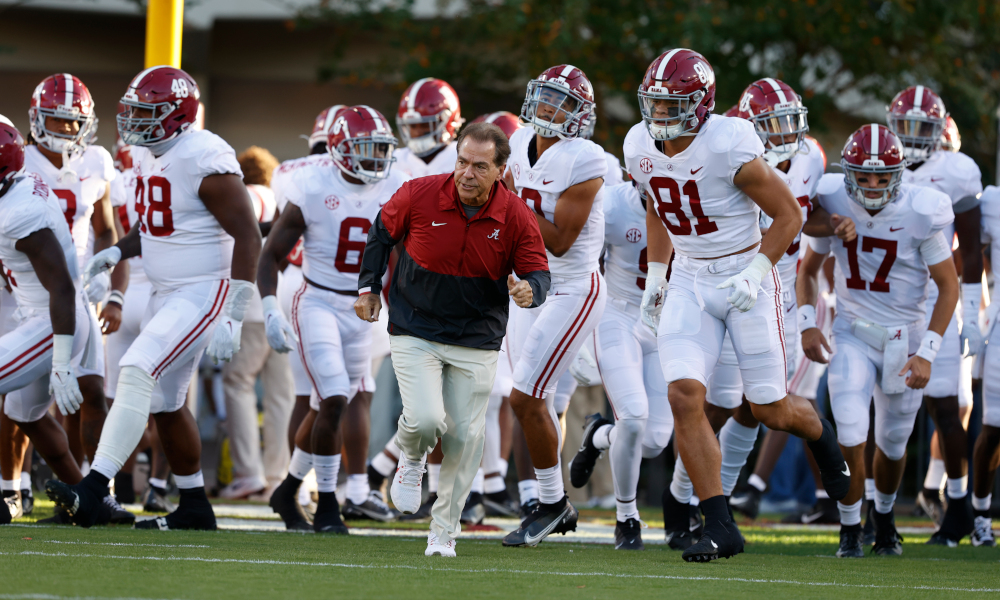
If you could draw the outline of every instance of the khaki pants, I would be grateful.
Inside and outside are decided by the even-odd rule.
[[[235,477],[257,479],[261,486],[275,487],[283,480],[290,458],[290,453],[287,442],[287,429],[294,402],[292,373],[287,356],[273,351],[267,342],[264,323],[243,323],[241,339],[241,348],[223,368],[223,387],[226,405],[228,433]],[[261,450],[255,383],[259,374],[264,389],[263,456]]]
[[[437,343],[410,336],[392,336],[390,342],[392,361],[402,397],[403,411],[398,421],[397,445],[408,459],[417,460],[432,450],[440,437],[444,456],[441,467],[437,499],[432,510],[431,529],[443,543],[456,538],[461,528],[459,519],[481,461],[485,437],[485,420],[489,397],[493,384],[499,352]]]

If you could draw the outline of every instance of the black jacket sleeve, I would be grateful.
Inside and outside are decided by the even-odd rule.
[[[358,286],[359,291],[365,290],[378,295],[382,290],[382,279],[387,269],[390,256],[393,246],[398,242],[390,236],[382,221],[380,211],[370,229],[361,263],[361,270],[359,275]]]
[[[551,277],[549,271],[532,271],[519,277],[528,282],[532,290],[533,300],[529,308],[539,307],[544,302],[550,287]]]

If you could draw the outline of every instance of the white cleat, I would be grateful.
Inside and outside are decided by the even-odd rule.
[[[396,509],[405,514],[411,514],[418,511],[422,500],[421,495],[422,477],[425,472],[423,465],[423,460],[413,461],[401,456],[395,473],[390,491],[390,497]]]
[[[450,540],[446,543],[441,543],[438,537],[432,531],[428,535],[427,547],[425,551],[425,556],[431,556],[438,555],[444,557],[456,557],[455,547],[456,543],[455,540]]]

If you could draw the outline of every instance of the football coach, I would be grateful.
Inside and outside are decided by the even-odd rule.
[[[369,231],[361,266],[356,314],[363,320],[376,322],[381,306],[381,283],[393,246],[403,241],[389,289],[389,326],[391,354],[404,408],[398,423],[397,443],[402,455],[390,491],[396,509],[409,514],[419,509],[424,459],[441,437],[443,454],[437,500],[433,507],[426,555],[455,556],[455,538],[460,530],[460,516],[482,458],[487,405],[495,375],[499,351],[506,331],[510,298],[520,307],[535,307],[543,303],[551,281],[544,244],[534,216],[523,200],[503,185],[502,177],[511,149],[501,128],[484,122],[467,125],[459,135],[454,173],[418,178],[405,183],[383,207]]]

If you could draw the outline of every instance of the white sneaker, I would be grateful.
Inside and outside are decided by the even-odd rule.
[[[456,543],[455,540],[450,540],[446,543],[441,543],[438,537],[432,531],[428,535],[427,547],[425,551],[425,556],[431,556],[438,555],[444,557],[456,557],[455,547]]]
[[[994,547],[998,544],[992,531],[992,523],[990,517],[976,517],[974,521],[974,530],[970,537],[973,546],[981,546]]]
[[[401,456],[395,473],[390,491],[390,496],[396,509],[405,514],[412,514],[419,510],[421,503],[421,494],[422,476],[425,472],[423,465],[423,460],[413,461]]]

